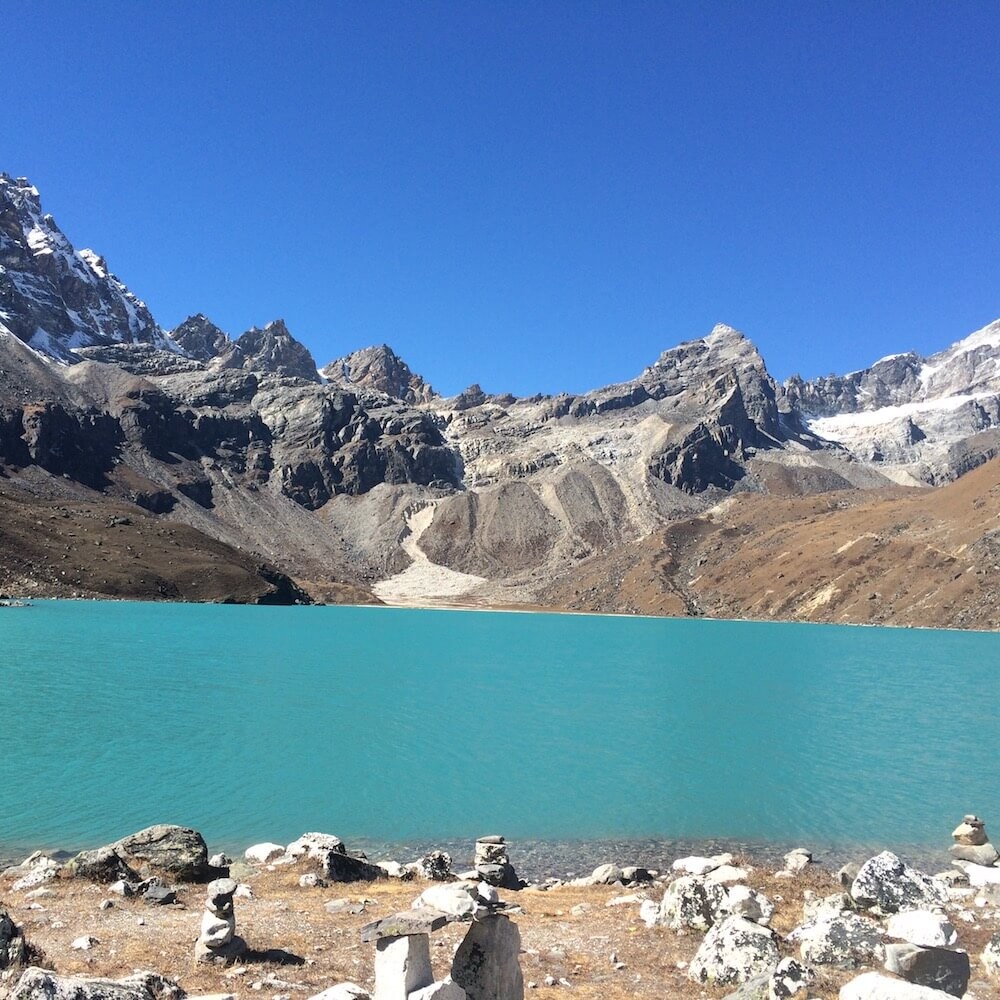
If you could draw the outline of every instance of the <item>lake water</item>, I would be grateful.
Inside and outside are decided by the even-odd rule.
[[[369,608],[281,608],[96,602],[39,602],[27,610],[0,609],[0,852],[95,846],[155,822],[175,822],[202,830],[211,848],[238,849],[260,840],[289,841],[308,829],[337,833],[351,845],[465,843],[484,833],[503,832],[540,867],[588,844],[599,854],[624,841],[653,855],[721,841],[754,846],[799,844],[829,851],[861,845],[944,849],[953,825],[970,810],[1000,825],[1000,725],[996,709],[1000,662],[1000,634],[684,620]]]

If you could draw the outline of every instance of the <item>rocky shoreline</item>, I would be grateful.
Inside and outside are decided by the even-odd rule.
[[[475,841],[472,865],[464,871],[444,849],[429,850],[414,861],[373,861],[330,834],[309,833],[286,845],[264,842],[247,848],[240,859],[211,854],[199,832],[181,827],[158,825],[66,859],[35,854],[0,873],[0,996],[10,1000],[169,1000],[267,995],[273,1000],[397,1000],[518,1000],[528,991],[571,990],[579,997],[715,997],[742,1000],[837,997],[843,1000],[942,1000],[946,997],[1000,998],[1000,860],[979,817],[968,815],[953,832],[951,868],[929,875],[886,849],[835,869],[799,847],[766,864],[734,852],[680,856],[656,865],[637,855],[610,854],[591,870],[581,857],[569,874],[523,877],[531,854],[495,835]]]

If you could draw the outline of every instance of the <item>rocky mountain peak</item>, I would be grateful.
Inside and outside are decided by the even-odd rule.
[[[409,403],[426,402],[438,396],[432,388],[420,375],[414,373],[405,362],[386,344],[361,349],[331,362],[321,370],[321,374],[332,383],[349,389],[362,388],[373,389]]]
[[[187,318],[170,333],[171,338],[192,358],[203,361],[208,361],[224,353],[233,344],[228,335],[200,312]]]
[[[119,343],[148,343],[165,350],[177,349],[159,328],[145,305],[108,268],[102,257],[90,250],[76,251],[50,214],[43,214],[38,190],[24,177],[15,179],[6,174],[0,175],[0,326],[44,355],[70,364],[76,361],[73,349]]]
[[[217,363],[219,367],[271,372],[279,375],[300,378],[313,382],[320,382],[315,360],[307,348],[292,336],[283,319],[277,319],[260,328],[254,327],[244,333],[219,356]]]

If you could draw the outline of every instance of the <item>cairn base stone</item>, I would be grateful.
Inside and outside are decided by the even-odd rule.
[[[435,983],[431,964],[428,934],[415,934],[398,937],[379,939],[376,944],[375,967],[375,986],[373,1000],[408,1000],[411,993]]]
[[[210,964],[225,965],[232,964],[244,956],[247,950],[245,939],[234,935],[228,942],[218,947],[213,948],[209,947],[200,940],[195,943],[195,962],[203,964]]]
[[[987,842],[980,845],[968,845],[960,843],[953,844],[949,849],[949,853],[953,859],[968,861],[978,865],[989,866],[995,865],[1000,855],[991,843]]]
[[[464,990],[468,1000],[524,1000],[524,982],[519,960],[521,938],[517,926],[504,915],[494,915],[473,923],[457,951],[452,964],[451,979]]]

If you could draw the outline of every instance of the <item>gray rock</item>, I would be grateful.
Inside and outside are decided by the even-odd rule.
[[[861,866],[853,862],[848,862],[838,870],[837,876],[841,885],[848,890],[861,870]]]
[[[112,845],[129,863],[169,874],[174,880],[198,882],[208,881],[221,875],[227,875],[228,871],[217,869],[209,864],[207,847],[204,839],[198,831],[174,825],[159,824],[144,829],[124,838]]]
[[[153,905],[167,905],[176,902],[177,896],[175,891],[161,885],[154,884],[146,887],[142,894],[144,901]]]
[[[688,977],[695,982],[710,983],[721,986],[739,984],[764,973],[771,973],[778,964],[780,957],[777,944],[777,936],[769,929],[740,917],[733,916],[714,925],[707,933],[688,969]]]
[[[360,933],[362,942],[373,942],[388,938],[417,935],[428,935],[452,922],[452,918],[447,914],[435,909],[421,907],[397,913],[362,926]]]
[[[733,992],[725,996],[722,1000],[770,1000],[770,990],[771,976],[766,973],[753,977],[742,984]]]
[[[591,884],[598,885],[610,885],[623,880],[623,874],[621,869],[613,864],[604,864],[599,866],[595,869],[590,877]]]
[[[971,969],[967,952],[942,948],[923,947],[908,943],[888,944],[885,949],[885,968],[912,983],[945,992],[955,996],[962,996],[967,990]]]
[[[884,976],[875,972],[868,972],[845,984],[838,993],[839,1000],[944,1000],[949,995],[940,991]]]
[[[995,978],[1000,978],[1000,932],[994,934],[983,950],[980,960],[984,970],[987,974]]]
[[[419,871],[423,878],[434,881],[450,881],[455,878],[452,868],[452,857],[446,852],[435,850],[421,858],[416,862]]]
[[[429,949],[429,936],[424,933],[399,937],[379,939],[376,944],[374,1000],[408,1000],[410,994],[434,982]]]
[[[18,865],[5,870],[4,875],[9,878],[14,878],[11,888],[15,891],[22,891],[39,885],[56,877],[61,867],[59,863],[53,859],[43,855],[39,852],[35,852]]]
[[[672,864],[672,870],[688,875],[701,876],[720,867],[730,865],[734,859],[732,854],[724,853],[712,857],[692,856],[675,860]]]
[[[812,853],[803,848],[796,848],[784,855],[784,870],[795,873],[802,871],[812,862]]]
[[[360,858],[330,850],[323,859],[323,876],[331,882],[350,882],[365,881],[369,882],[387,879],[388,875],[383,869]]]
[[[809,965],[832,965],[838,968],[849,969],[868,964],[882,955],[881,928],[871,920],[853,913],[844,913],[833,916],[828,916],[795,928],[788,936],[788,940],[800,943],[800,958]]]
[[[432,886],[425,890],[412,904],[414,908],[430,908],[456,918],[471,919],[476,912],[482,908],[482,902],[479,896],[477,884],[469,882],[461,882]]]
[[[342,854],[346,854],[346,849],[342,840],[335,835],[313,832],[304,834],[285,847],[285,853],[292,857],[298,858],[303,856],[318,860],[324,860],[327,854],[332,851]]]
[[[9,994],[8,1000],[95,1000],[181,1000],[185,995],[183,990],[173,981],[152,973],[141,973],[119,980],[63,976],[32,966],[24,972]]]
[[[250,846],[245,850],[244,855],[245,860],[253,864],[264,865],[272,862],[285,855],[285,849],[283,845],[272,842],[262,842]]]
[[[769,1000],[786,1000],[806,990],[814,981],[816,977],[812,969],[793,958],[786,958],[780,961],[769,981]]]
[[[985,866],[991,866],[995,865],[1000,855],[992,844],[988,842],[981,845],[974,846],[961,843],[953,844],[949,849],[949,853],[953,858],[966,861]]]
[[[859,907],[884,915],[910,909],[925,909],[929,906],[942,905],[947,900],[942,890],[930,877],[907,866],[893,853],[886,851],[866,861],[851,886],[850,893]]]
[[[111,844],[94,850],[81,852],[68,863],[67,867],[75,876],[103,884],[115,883],[120,880],[131,881],[138,881],[140,876],[136,871],[131,868]]]
[[[722,885],[708,881],[702,876],[689,875],[680,877],[668,885],[661,903],[657,923],[675,930],[686,928],[706,930],[716,922],[725,904],[727,893]]]
[[[517,926],[504,915],[493,915],[473,923],[454,956],[451,972],[451,979],[464,989],[469,1000],[523,1000],[524,993],[523,977],[519,962],[520,934]]]
[[[768,925],[774,913],[775,906],[763,893],[742,885],[736,885],[727,889],[721,912],[728,916],[740,916],[762,925]]]
[[[16,925],[6,909],[0,906],[0,970],[7,968],[23,965],[27,958],[27,950],[23,933],[20,928]]]

